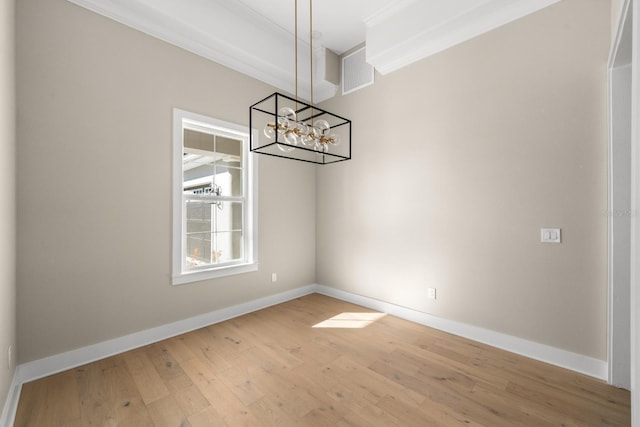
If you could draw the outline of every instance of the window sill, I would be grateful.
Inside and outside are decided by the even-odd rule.
[[[207,270],[185,273],[176,276],[172,276],[172,285],[180,285],[200,281],[219,278],[233,275],[246,273],[256,271],[258,270],[258,263],[255,262],[250,263],[235,265]]]

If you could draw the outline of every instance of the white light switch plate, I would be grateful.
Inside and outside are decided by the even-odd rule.
[[[561,243],[561,228],[541,228],[541,243]]]

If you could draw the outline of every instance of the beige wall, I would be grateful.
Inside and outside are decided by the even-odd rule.
[[[12,346],[14,354],[16,350],[15,277],[15,120],[14,62],[14,0],[0,0],[0,162],[0,412],[7,396],[15,367],[15,356],[9,368],[7,363],[8,353],[8,347]]]
[[[610,2],[605,0],[567,0],[386,76],[377,75],[375,85],[323,104],[326,108],[353,120],[353,161],[319,169],[317,183],[317,267],[318,283],[605,360],[606,356],[607,252],[607,107],[606,66],[610,36]],[[563,244],[540,244],[540,227],[562,227]],[[437,301],[427,300],[427,287],[437,287]]]
[[[171,223],[172,107],[176,107],[236,123],[248,124],[248,106],[274,91],[268,86],[76,6],[64,0],[26,0],[17,4],[18,208],[18,338],[21,362],[26,362],[308,284],[315,281],[315,170],[311,165],[264,157],[260,159],[259,189],[260,272],[179,286],[170,286]],[[278,272],[278,282],[270,283],[271,272]]]

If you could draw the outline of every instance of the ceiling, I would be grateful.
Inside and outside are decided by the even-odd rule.
[[[380,73],[386,74],[555,3],[560,0],[317,0],[313,5],[314,97],[317,102],[333,97],[339,89],[339,82],[326,76],[333,73],[339,76],[339,70],[329,70],[330,66],[339,68],[339,61],[329,60],[365,42],[366,47],[366,61]],[[295,0],[67,0],[76,4],[274,86],[290,93],[294,93],[294,10]],[[309,51],[309,0],[299,0],[298,11],[300,48],[298,53],[300,97],[309,99]]]
[[[324,46],[339,55],[364,42],[366,30],[365,22],[377,12],[401,2],[401,0],[316,0],[313,4],[313,18],[314,42]],[[295,0],[237,0],[246,6],[293,35],[294,32],[294,10]],[[309,0],[298,0],[298,18],[299,34],[302,39],[309,41]]]

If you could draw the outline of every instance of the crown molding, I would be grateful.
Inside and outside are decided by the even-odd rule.
[[[67,0],[70,2],[154,37],[191,52],[289,93],[294,93],[294,36],[241,3],[221,0],[193,0],[188,8],[180,2],[153,2],[146,0]],[[300,97],[309,99],[309,86],[308,69],[304,67],[309,61],[308,44],[300,39],[302,46],[299,53],[301,68],[299,81]],[[337,93],[337,86],[333,89],[326,87],[332,83],[318,79],[314,85],[315,102],[320,102]],[[315,50],[314,61],[324,64],[321,57],[323,50]]]
[[[294,93],[294,35],[240,2],[224,0],[190,0],[187,8],[184,2],[141,0],[67,0],[70,2],[268,84],[288,93]],[[478,0],[463,2],[440,1],[392,0],[388,5],[365,20],[366,30],[367,61],[384,75],[555,3],[560,0]],[[314,51],[314,102],[321,102],[334,96],[339,86],[324,79],[325,49],[316,49]],[[299,52],[299,97],[309,100],[309,53],[307,41],[299,40],[303,47]]]
[[[488,0],[476,2],[471,8],[467,2],[466,8],[462,5],[451,2],[437,5],[431,2],[423,2],[406,0],[394,4],[392,9],[376,14],[366,22],[367,28],[366,44],[367,48],[367,61],[383,74],[391,72],[468,40],[558,2],[560,0]]]

